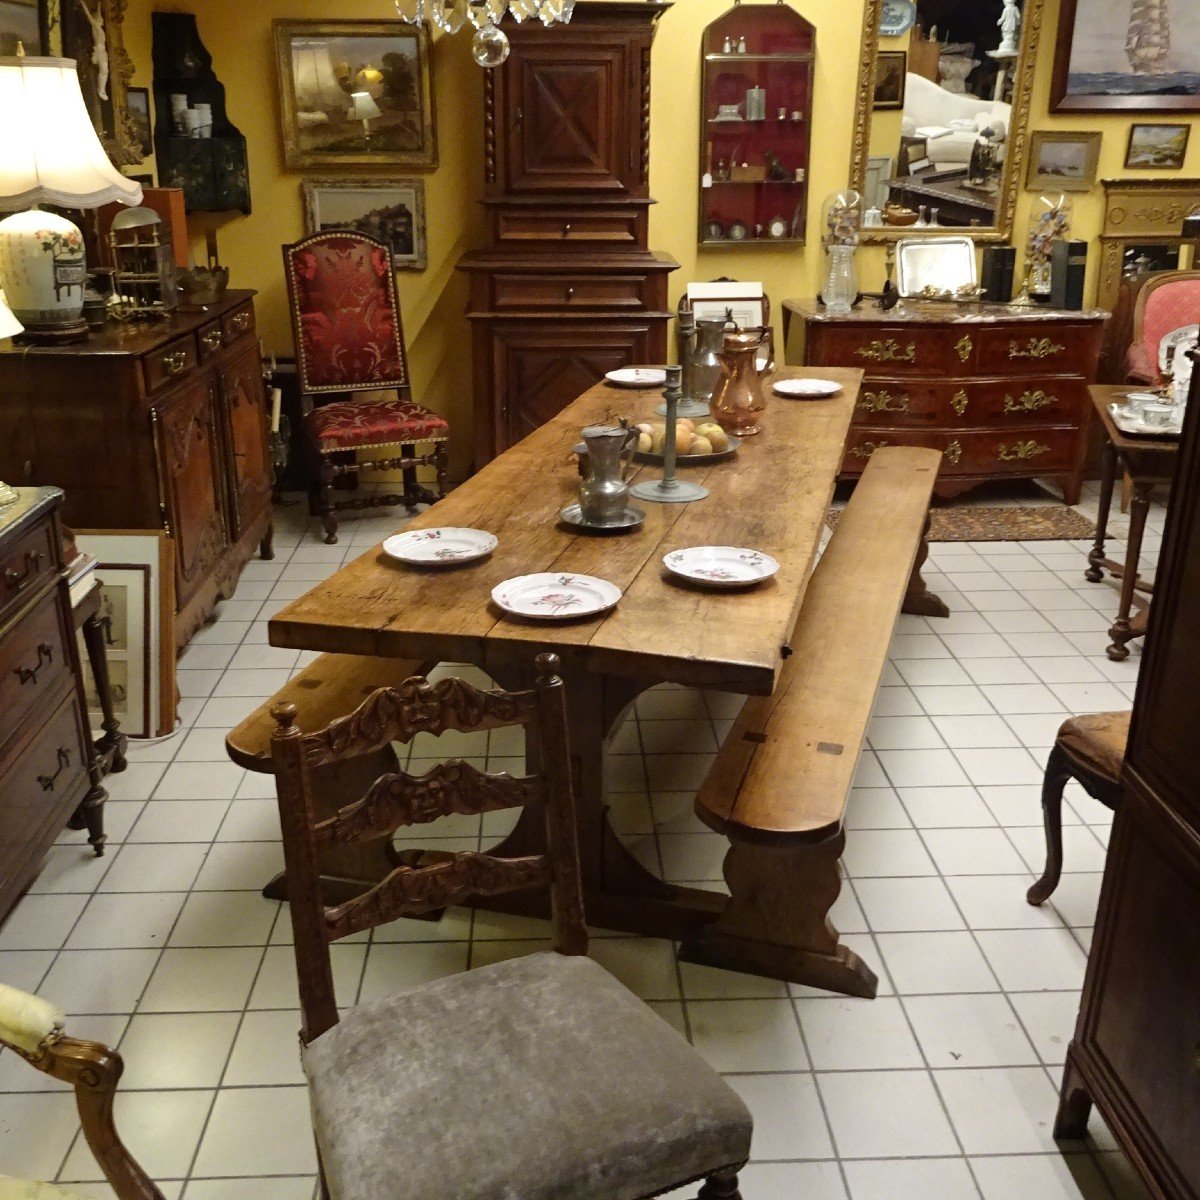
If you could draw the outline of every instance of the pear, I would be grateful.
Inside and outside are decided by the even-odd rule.
[[[725,431],[718,426],[714,426],[706,436],[712,447],[713,452],[722,453],[729,449],[729,444],[728,436]]]
[[[711,454],[714,448],[710,440],[706,437],[697,435],[692,442],[689,453],[693,455]]]
[[[650,449],[653,454],[662,454],[664,451],[665,435],[665,428],[661,427],[656,427],[651,437],[651,444]]]
[[[639,453],[646,453],[651,452],[653,443],[653,438],[651,433],[646,431],[639,432],[637,449]]]
[[[692,430],[681,427],[677,427],[676,434],[676,439],[677,449],[679,454],[686,455],[692,452],[691,448],[695,439],[695,435]]]

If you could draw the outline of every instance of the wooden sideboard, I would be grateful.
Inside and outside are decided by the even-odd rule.
[[[1200,600],[1200,369],[1196,370],[1155,585],[1155,598],[1135,698],[1121,794],[1110,841],[1077,1029],[1068,1051],[1055,1136],[1066,1139],[1084,1138],[1093,1102],[1156,1200],[1200,1199],[1200,1139],[1196,1138],[1200,1102],[1200,755],[1200,633],[1195,616]]]
[[[0,509],[0,733],[0,919],[8,912],[39,870],[45,854],[69,821],[75,828],[86,824],[97,855],[103,851],[102,808],[105,796],[87,723],[81,671],[63,556],[58,510],[64,496],[58,488],[18,488],[19,500]]]
[[[666,361],[668,276],[679,264],[648,249],[650,58],[655,22],[671,6],[658,0],[597,0],[577,7],[570,25],[546,29],[537,22],[504,23],[512,49],[505,65],[484,75],[485,188],[492,246],[464,256],[459,265],[472,278],[469,306],[474,364],[474,461],[479,467],[552,417],[611,370],[633,364]]]
[[[53,484],[64,489],[63,519],[72,527],[92,529],[165,529],[175,544],[176,646],[181,649],[222,598],[231,596],[244,564],[260,546],[264,557],[271,557],[271,471],[266,405],[251,291],[232,291],[202,312],[177,313],[167,320],[108,325],[84,342],[63,346],[27,346],[0,341],[0,477],[15,485]]]
[[[990,480],[1030,477],[1057,479],[1069,505],[1079,502],[1091,411],[1087,385],[1095,379],[1106,315],[1098,312],[1084,313],[985,305],[961,310],[942,304],[906,303],[886,313],[869,303],[847,315],[833,316],[816,303],[786,300],[783,321],[788,363],[860,367],[868,372],[849,436],[841,478],[857,478],[874,450],[886,445],[918,445],[939,449],[944,457],[936,493],[944,499]]]

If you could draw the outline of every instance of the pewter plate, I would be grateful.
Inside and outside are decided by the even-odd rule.
[[[734,435],[728,435],[729,446],[726,450],[708,454],[690,455],[678,454],[676,461],[677,467],[695,467],[711,465],[730,460],[735,457],[742,440]],[[664,465],[664,455],[651,452],[635,452],[634,459],[639,463],[651,465]]]
[[[559,518],[566,524],[579,529],[595,533],[610,533],[630,531],[639,528],[644,524],[646,517],[645,511],[632,506],[627,507],[617,520],[604,523],[591,522],[584,518],[580,504],[575,502],[560,511]]]

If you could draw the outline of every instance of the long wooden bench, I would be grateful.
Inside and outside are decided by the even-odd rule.
[[[297,724],[302,732],[312,732],[353,711],[371,693],[381,687],[397,687],[412,675],[425,675],[435,663],[368,656],[323,654],[286,684],[280,691],[243,720],[226,738],[227,755],[237,764],[256,773],[274,774],[270,737],[277,726],[269,711],[279,703],[292,703],[297,709]],[[325,849],[322,879],[326,903],[333,904],[355,897],[381,880],[392,868],[389,839],[383,838]],[[375,779],[398,769],[398,759],[391,748],[341,764],[313,769],[313,777],[322,817],[360,797]],[[286,878],[281,874],[265,885],[263,895],[286,901]]]
[[[695,801],[698,816],[732,842],[723,868],[731,896],[719,918],[685,939],[681,956],[689,961],[754,973],[859,996],[874,997],[877,977],[840,939],[827,916],[841,889],[839,862],[845,842],[843,815],[899,612],[946,617],[948,608],[926,588],[919,572],[927,556],[928,509],[941,458],[935,450],[895,446],[875,451],[809,581],[787,658],[773,695],[747,700]]]

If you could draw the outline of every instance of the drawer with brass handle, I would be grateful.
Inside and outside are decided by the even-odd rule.
[[[174,382],[194,369],[199,364],[196,343],[191,334],[176,339],[165,346],[145,356],[142,361],[147,390],[153,391]]]
[[[1053,427],[1010,432],[1000,429],[969,430],[923,429],[898,426],[890,429],[854,427],[851,431],[842,467],[842,474],[854,476],[861,473],[874,450],[886,445],[914,445],[938,449],[943,454],[942,475],[955,477],[1061,473],[1074,469],[1079,446],[1078,431],[1070,428]]]
[[[223,316],[221,325],[224,345],[229,344],[253,331],[255,324],[253,306],[246,304]]]
[[[576,308],[627,309],[634,312],[652,308],[654,280],[647,276],[611,274],[563,274],[538,272],[514,273],[497,273],[491,277],[492,303],[497,310],[539,310],[557,312],[565,307]]]
[[[219,321],[213,321],[199,330],[197,338],[200,349],[200,361],[206,361],[220,351],[224,345],[224,337]]]
[[[988,427],[1007,428],[1033,420],[1082,426],[1089,402],[1086,384],[1083,380],[1048,376],[936,380],[871,374],[864,383],[854,417],[855,424],[880,424],[880,415],[886,415],[889,424],[901,426],[938,426],[958,429]]]
[[[53,526],[48,522],[40,522],[17,539],[0,557],[0,622],[23,604],[50,579],[57,568],[58,557],[54,543]]]
[[[70,670],[66,644],[66,635],[57,605],[43,599],[26,607],[7,627],[0,627],[0,712],[10,714],[23,711],[49,693]]]
[[[45,809],[47,819],[56,809],[64,822],[89,786],[84,738],[84,726],[73,687],[48,717],[24,726],[31,732],[8,748],[0,765],[0,795],[25,808]]]
[[[644,207],[635,209],[599,206],[556,209],[543,206],[503,205],[493,209],[495,239],[505,245],[524,244],[532,246],[543,243],[594,244],[615,250],[624,247],[633,248],[645,242],[647,215]]]
[[[979,331],[977,347],[977,369],[980,374],[1001,375],[1049,373],[1093,377],[1099,357],[1104,328],[1101,322],[1056,322],[1048,326],[1033,322],[1013,322]]]

